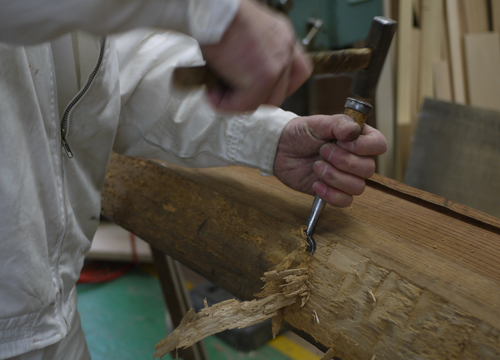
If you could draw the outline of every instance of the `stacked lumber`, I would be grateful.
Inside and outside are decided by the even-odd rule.
[[[500,0],[399,0],[397,14],[399,25],[397,45],[397,107],[398,143],[397,148],[398,154],[396,178],[402,180],[411,146],[411,139],[416,126],[419,112],[424,99],[429,98],[490,109],[500,110],[500,102],[497,97],[500,92]]]

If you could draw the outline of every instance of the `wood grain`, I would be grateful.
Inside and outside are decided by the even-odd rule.
[[[315,233],[318,249],[309,261],[311,297],[303,308],[294,305],[284,310],[284,319],[295,328],[304,331],[344,360],[381,358],[388,359],[496,359],[500,357],[500,311],[498,306],[500,297],[500,221],[496,218],[450,203],[443,199],[375,175],[363,195],[356,198],[353,206],[347,209],[325,208]],[[300,227],[305,223],[313,198],[291,191],[272,177],[262,177],[257,171],[244,168],[188,169],[157,162],[113,156],[102,198],[103,214],[240,298],[251,299],[262,285],[260,277],[295,249],[308,257]]]

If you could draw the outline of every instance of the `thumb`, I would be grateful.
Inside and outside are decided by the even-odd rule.
[[[310,120],[309,128],[311,133],[316,139],[324,141],[331,141],[336,140],[344,142],[354,141],[361,133],[361,128],[353,119],[346,115],[342,114],[328,116],[322,115],[313,116],[309,118]]]

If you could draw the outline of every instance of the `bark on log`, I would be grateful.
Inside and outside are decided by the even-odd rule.
[[[319,246],[308,267],[314,272],[310,279],[312,294],[303,309],[285,308],[284,319],[292,326],[309,334],[326,347],[332,347],[336,356],[343,360],[380,358],[387,359],[500,359],[500,220],[466,207],[379,176],[374,176],[368,183],[366,191],[347,209],[325,208],[314,235]],[[273,177],[263,177],[256,171],[244,168],[187,169],[159,162],[121,157],[113,155],[102,197],[102,214],[243,300],[253,299],[262,286],[261,276],[294,250],[305,246],[300,228],[305,223],[313,198],[288,189]],[[315,311],[320,323],[312,315]]]

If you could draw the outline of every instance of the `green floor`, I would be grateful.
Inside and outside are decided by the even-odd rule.
[[[88,346],[93,360],[116,359],[129,360],[153,359],[154,345],[166,335],[166,326],[164,304],[158,280],[145,271],[136,268],[116,280],[101,284],[86,284],[78,285],[79,302],[78,307],[81,316],[83,329],[86,335]],[[210,360],[244,360],[248,359],[257,360],[287,360],[292,359],[269,345],[247,353],[238,352],[215,336],[211,336],[204,341]],[[165,360],[171,358],[167,356]]]

